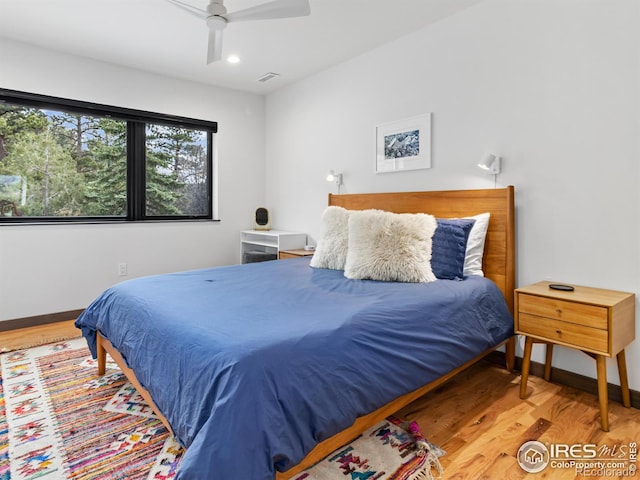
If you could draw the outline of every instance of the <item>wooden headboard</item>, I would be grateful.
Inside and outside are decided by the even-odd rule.
[[[379,209],[397,213],[426,213],[442,218],[450,218],[470,216],[487,212],[491,214],[486,240],[483,261],[483,270],[486,277],[494,281],[502,292],[512,314],[513,310],[515,279],[515,231],[514,186],[498,189],[411,192],[329,195],[328,204],[345,208],[350,210]]]

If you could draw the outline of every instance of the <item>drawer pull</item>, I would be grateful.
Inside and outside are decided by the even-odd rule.
[[[559,317],[562,313],[562,310],[558,308],[557,310],[556,308],[556,312],[558,315]]]
[[[561,330],[556,330],[556,332],[559,336],[560,335],[562,334]]]

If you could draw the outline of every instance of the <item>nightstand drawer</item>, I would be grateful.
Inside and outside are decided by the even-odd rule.
[[[518,301],[518,308],[520,312],[543,317],[560,320],[605,330],[608,328],[608,314],[607,308],[569,301],[523,294],[519,294]]]
[[[521,309],[519,317],[518,333],[535,336],[549,341],[568,344],[576,347],[580,349],[602,352],[606,354],[609,352],[608,331],[599,329],[587,327],[581,325],[533,315],[525,313]]]

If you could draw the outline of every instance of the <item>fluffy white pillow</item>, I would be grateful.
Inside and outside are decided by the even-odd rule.
[[[436,219],[430,214],[398,214],[377,210],[366,210],[364,211],[352,211],[349,217],[348,251],[345,267],[345,277],[353,279],[368,279],[386,281],[411,282],[429,282],[437,280],[431,268],[432,237],[437,227]]]
[[[310,263],[311,267],[344,270],[348,246],[348,222],[350,211],[338,206],[330,206],[325,209],[321,218],[322,235],[317,244],[316,249]]]
[[[479,276],[484,276],[482,265],[485,241],[487,231],[490,217],[490,213],[484,213],[478,215],[464,218],[476,220],[469,234],[466,247],[464,269],[464,276],[476,275]]]

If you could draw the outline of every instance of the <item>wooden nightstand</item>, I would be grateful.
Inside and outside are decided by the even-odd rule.
[[[599,403],[600,407],[602,431],[609,431],[608,418],[608,404],[606,358],[616,356],[620,378],[623,405],[630,408],[630,395],[628,383],[625,352],[624,348],[635,339],[635,294],[573,285],[575,290],[570,292],[549,289],[549,285],[554,282],[540,282],[515,290],[515,333],[526,336],[522,367],[520,398],[525,398],[533,343],[546,343],[547,347],[544,378],[549,381],[550,377],[553,344],[560,345],[580,350],[596,359]]]
[[[315,253],[313,251],[301,249],[293,249],[291,250],[283,250],[279,251],[278,259],[285,259],[301,257],[306,256],[311,256]]]

